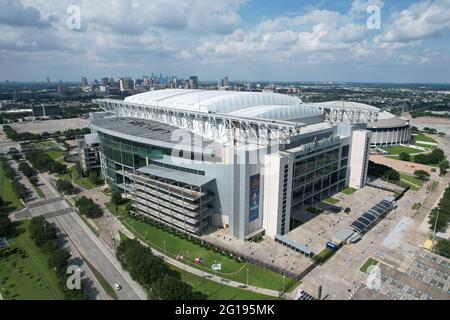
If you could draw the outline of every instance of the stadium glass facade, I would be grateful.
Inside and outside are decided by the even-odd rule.
[[[210,225],[211,216],[215,212],[213,204],[214,194],[204,187],[208,182],[206,178],[197,183],[199,179],[194,177],[199,171],[184,169],[185,181],[175,180],[171,174],[175,171],[181,171],[179,167],[168,165],[164,165],[154,160],[162,159],[166,155],[170,155],[172,150],[148,145],[98,132],[101,147],[102,169],[110,190],[126,193],[133,201],[134,213],[189,233],[200,234]]]
[[[344,188],[346,185],[349,151],[349,145],[342,148],[336,147],[331,150],[305,157],[301,157],[300,161],[295,162],[294,167],[292,203],[292,207],[296,206],[301,209],[307,205],[311,205],[326,198]]]
[[[134,173],[136,169],[146,166],[148,164],[147,159],[161,159],[165,155],[170,155],[171,151],[170,149],[164,149],[159,147],[155,147],[108,135],[100,132],[99,135],[102,156],[102,161],[104,165],[104,174],[109,187],[116,192],[118,185],[121,185],[127,182],[124,176],[123,176],[117,172],[125,168]]]

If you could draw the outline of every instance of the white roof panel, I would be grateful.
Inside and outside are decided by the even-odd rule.
[[[290,120],[322,115],[322,111],[312,106],[305,106],[299,98],[281,94],[273,93],[228,91],[204,90],[170,89],[151,91],[128,97],[124,101],[131,103],[137,103],[152,106],[157,106],[174,108],[182,110],[196,111],[208,113],[213,113],[226,114],[241,117],[253,117],[277,120]]]

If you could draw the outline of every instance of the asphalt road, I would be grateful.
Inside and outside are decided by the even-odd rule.
[[[116,292],[119,300],[140,300],[147,299],[147,295],[140,286],[136,282],[132,280],[128,273],[123,270],[116,258],[114,252],[107,247],[89,228],[76,212],[71,212],[51,218],[56,220],[59,226],[66,235],[70,238],[71,242],[82,256],[85,259],[102,275],[111,286],[118,282],[123,288]],[[41,187],[47,198],[54,198],[59,196],[44,176],[40,174],[40,180],[45,183],[45,187]],[[71,208],[71,206],[64,200],[50,204],[58,207]]]
[[[130,277],[120,266],[113,253],[109,251],[96,235],[92,233],[77,214],[73,213],[63,215],[55,218],[81,254],[86,259],[91,263],[97,271],[99,271],[106,280],[111,286],[118,282],[123,288],[116,293],[120,300],[138,300],[147,298],[144,292]]]

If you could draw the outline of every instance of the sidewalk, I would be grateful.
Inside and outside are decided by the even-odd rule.
[[[234,281],[217,276],[198,269],[187,265],[177,260],[167,256],[155,249],[150,247],[150,246],[141,240],[135,237],[135,235],[118,220],[117,217],[111,214],[109,219],[114,219],[114,225],[120,225],[120,229],[119,231],[131,239],[136,239],[140,242],[147,247],[151,248],[154,255],[162,257],[166,263],[167,263],[185,271],[203,278],[225,285],[243,290],[249,291],[269,296],[280,297],[280,292],[278,291],[262,288],[251,286],[247,286],[246,284]],[[286,298],[290,296],[287,294],[282,296],[282,298]]]

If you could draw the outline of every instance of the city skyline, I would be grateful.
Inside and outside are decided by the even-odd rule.
[[[140,77],[152,70],[168,74],[176,74],[186,78],[197,74],[202,81],[217,81],[227,75],[235,81],[287,81],[417,83],[450,83],[449,45],[450,11],[449,0],[409,1],[361,1],[285,1],[281,3],[235,0],[205,5],[204,1],[154,1],[150,3],[137,1],[88,2],[81,1],[0,0],[6,14],[0,14],[0,31],[5,35],[0,42],[0,81],[45,81],[47,76],[54,81],[78,81],[83,77],[90,79],[99,78],[103,75]],[[380,26],[372,19],[377,7],[380,11]]]

